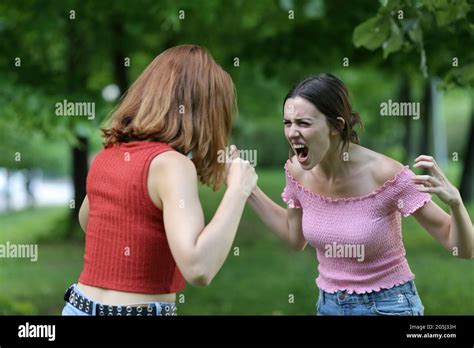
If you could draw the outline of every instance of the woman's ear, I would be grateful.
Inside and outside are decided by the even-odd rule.
[[[343,117],[337,117],[336,122],[337,120],[337,128],[332,128],[331,133],[331,135],[335,135],[334,136],[338,135],[344,130],[345,124],[346,123]]]
[[[337,120],[340,125],[341,129],[340,127],[341,130],[344,129],[346,121],[345,120],[343,117],[338,117]]]

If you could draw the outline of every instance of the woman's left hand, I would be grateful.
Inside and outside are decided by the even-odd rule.
[[[417,187],[418,191],[436,194],[442,201],[450,206],[458,205],[462,201],[458,189],[450,183],[437,164],[433,157],[425,155],[421,155],[415,159],[415,168],[425,168],[430,169],[432,175],[416,175],[411,179],[416,183],[424,186]]]

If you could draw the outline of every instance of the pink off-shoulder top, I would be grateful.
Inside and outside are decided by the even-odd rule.
[[[431,199],[431,195],[417,191],[415,184],[410,179],[414,174],[406,165],[393,177],[376,190],[364,196],[343,198],[333,198],[320,195],[309,190],[296,181],[287,170],[288,162],[285,166],[286,178],[286,186],[282,194],[282,198],[289,208],[302,208],[302,226],[304,237],[316,250],[317,259],[319,263],[316,283],[319,288],[327,292],[334,292],[345,289],[348,293],[364,293],[390,288],[414,279],[414,275],[411,271],[407,262],[405,249],[402,241],[401,224],[401,214],[405,217],[415,212]]]

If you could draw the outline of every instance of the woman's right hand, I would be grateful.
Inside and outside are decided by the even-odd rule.
[[[250,165],[249,161],[245,161],[238,157],[234,156],[234,157],[231,161],[228,172],[227,179],[227,185],[229,189],[235,189],[244,193],[245,193],[248,198],[252,192],[255,188],[257,183],[258,176],[255,171],[253,167]]]

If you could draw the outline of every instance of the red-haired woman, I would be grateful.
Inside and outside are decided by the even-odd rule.
[[[256,185],[257,176],[248,161],[234,160],[227,166],[219,160],[220,150],[224,151],[229,139],[233,117],[236,111],[235,90],[231,77],[216,63],[205,49],[194,45],[172,47],[159,55],[138,78],[114,112],[103,132],[106,147],[95,157],[87,177],[87,195],[80,210],[79,221],[86,234],[84,266],[78,282],[66,291],[63,315],[176,315],[176,293],[184,288],[185,280],[196,286],[207,286],[222,266],[233,242],[246,201]],[[217,189],[225,182],[227,186],[225,194],[212,220],[205,226],[203,213],[198,194],[198,181]]]

